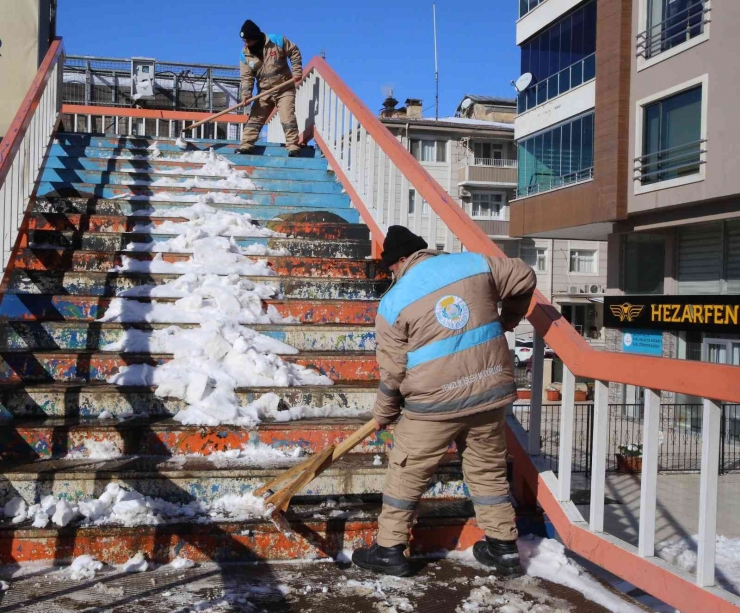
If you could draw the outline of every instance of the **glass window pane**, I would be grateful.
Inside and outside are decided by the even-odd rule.
[[[665,238],[659,235],[651,235],[635,233],[625,235],[623,246],[624,254],[624,291],[628,294],[664,294],[665,265]]]
[[[413,214],[415,210],[415,198],[416,194],[415,190],[411,189],[409,191],[409,195],[408,214]]]
[[[543,157],[543,178],[550,184],[550,179],[555,174],[552,169],[553,161],[553,148],[552,144],[553,138],[553,131],[549,131],[544,134]]]
[[[421,158],[421,141],[417,139],[411,139],[411,151],[412,155],[415,159],[420,160]]]
[[[520,0],[519,5],[519,15],[520,17],[524,15],[528,12],[528,0]]]
[[[596,26],[597,4],[594,0],[584,7],[584,43],[583,52],[585,56],[587,56],[596,52]]]
[[[562,151],[561,156],[561,177],[570,174],[573,170],[572,154],[571,139],[572,125],[569,123],[562,126],[561,135],[561,147]]]
[[[571,71],[568,67],[559,73],[559,93],[563,93],[571,89]]]
[[[447,145],[446,141],[437,141],[436,162],[446,162],[446,145]]]
[[[583,83],[583,74],[584,70],[583,62],[580,61],[573,64],[570,68],[569,73],[570,71],[571,88],[575,88]]]
[[[576,172],[581,170],[581,156],[582,134],[582,120],[579,119],[572,122],[571,147],[572,152],[571,161],[571,172]]]
[[[584,61],[583,78],[584,82],[591,80],[595,78],[596,66],[596,58],[595,54],[588,56]]]
[[[537,93],[536,104],[538,105],[543,103],[547,101],[547,79],[537,84],[536,89],[537,87]]]
[[[593,125],[594,115],[591,114],[584,117],[582,121],[582,134],[581,165],[581,169],[587,169],[593,167],[593,158],[594,140]]]
[[[572,53],[572,63],[578,62],[584,58],[584,15],[583,11],[578,11],[572,14],[572,43],[571,47]]]
[[[553,130],[552,153],[552,161],[551,168],[554,176],[561,176],[561,140],[562,128],[560,127]]]
[[[435,162],[435,157],[436,141],[423,140],[421,143],[422,150],[421,151],[421,161],[426,162]]]
[[[558,22],[550,28],[549,51],[550,58],[549,65],[549,74],[554,75],[559,71],[561,67],[559,63],[560,55],[560,30],[561,26]]]
[[[550,58],[549,35],[549,30],[545,30],[539,37],[540,49],[538,80],[542,81],[550,76]]]
[[[573,62],[572,58],[571,45],[572,23],[572,18],[569,16],[561,21],[560,44],[561,49],[560,52],[560,64],[562,68],[569,66]]]

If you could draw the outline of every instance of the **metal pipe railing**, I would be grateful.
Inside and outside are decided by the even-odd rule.
[[[2,266],[5,271],[18,239],[23,219],[35,190],[39,172],[56,127],[61,106],[61,81],[64,52],[61,39],[56,39],[52,43],[41,65],[0,146],[0,204],[3,212],[0,221],[0,251],[2,255]]]

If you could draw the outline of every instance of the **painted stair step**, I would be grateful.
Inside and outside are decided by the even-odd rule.
[[[223,188],[230,188],[222,176],[201,176],[197,177],[171,174],[161,175],[146,173],[131,174],[102,171],[55,169],[44,169],[41,174],[41,182],[54,185],[63,184],[88,184],[99,186],[141,187],[147,189],[171,188],[190,189],[184,184],[196,178],[204,183],[212,183],[212,186],[202,185],[197,187],[217,191]],[[232,187],[232,189],[262,190],[272,192],[286,192],[320,194],[342,194],[342,185],[334,180],[305,181],[294,179],[262,179],[254,178],[249,181],[251,185],[245,188]],[[157,185],[158,181],[167,183]]]
[[[144,232],[113,233],[77,232],[50,230],[30,230],[27,235],[30,248],[75,249],[98,251],[124,251],[132,243],[150,246],[153,250],[156,243],[165,243],[177,235],[171,234]],[[261,245],[277,250],[287,250],[290,255],[302,257],[363,259],[371,255],[371,244],[369,240],[356,240],[338,239],[328,240],[320,239],[253,237],[232,237],[235,243],[245,248],[255,245]]]
[[[342,193],[315,193],[304,191],[291,191],[287,189],[280,189],[276,191],[227,189],[221,187],[197,188],[145,186],[115,186],[79,183],[53,182],[41,181],[38,188],[38,195],[48,197],[93,197],[107,199],[131,199],[148,203],[153,199],[167,198],[171,207],[176,202],[184,201],[190,204],[196,201],[199,195],[215,193],[213,205],[217,206],[221,203],[235,203],[242,206],[267,205],[299,207],[300,206],[319,207],[323,210],[350,207],[350,201],[347,195]]]
[[[57,459],[71,456],[89,458],[99,452],[102,445],[111,452],[127,456],[182,456],[194,454],[206,456],[263,445],[280,452],[290,453],[299,447],[306,454],[313,454],[344,440],[365,423],[366,419],[354,418],[330,419],[309,419],[284,423],[264,422],[255,428],[225,425],[213,427],[203,426],[185,426],[169,418],[144,416],[125,420],[87,418],[62,418],[27,421],[15,421],[12,426],[0,429],[0,458],[7,460],[38,460]],[[392,435],[387,429],[367,438],[351,453],[384,454],[392,447]]]
[[[123,291],[143,286],[163,285],[183,276],[179,274],[144,273],[132,272],[79,272],[15,270],[11,272],[3,302],[10,295],[30,294],[95,296],[116,297]],[[273,289],[277,298],[377,300],[386,292],[390,284],[388,280],[298,277],[266,276],[245,276],[241,279],[265,285]],[[0,306],[0,317],[5,312]]]
[[[101,319],[110,304],[111,298],[88,296],[66,296],[31,294],[8,294],[3,295],[0,305],[0,320],[4,319],[24,321],[87,321]],[[274,306],[283,317],[296,317],[300,323],[311,324],[374,324],[379,302],[375,300],[315,300],[290,299],[286,300],[264,300],[265,307]],[[167,299],[158,299],[158,302],[167,302]]]
[[[28,229],[32,231],[90,232],[95,233],[121,233],[134,232],[137,226],[146,225],[156,228],[164,223],[181,223],[189,221],[183,217],[168,217],[62,214],[52,213],[35,213],[30,216]],[[289,236],[307,239],[338,240],[370,240],[369,228],[363,224],[351,224],[341,221],[330,222],[314,221],[269,221],[259,224],[264,227]]]
[[[184,174],[193,177],[187,171],[201,170],[204,164],[192,162],[179,162],[174,159],[163,161],[159,158],[150,158],[146,160],[100,159],[82,157],[52,156],[47,158],[45,168],[58,170],[124,173],[137,173],[154,174],[160,176],[175,176]],[[249,177],[253,179],[273,179],[304,181],[336,181],[336,175],[327,168],[298,168],[252,165],[241,162],[237,165],[233,165],[234,170],[242,171]]]
[[[145,262],[153,260],[158,255],[146,252],[113,252],[41,249],[25,249],[20,251],[15,261],[15,269],[38,271],[110,272],[114,268],[121,265],[123,256],[139,261]],[[279,276],[347,278],[389,280],[389,272],[376,260],[360,259],[295,257],[291,256],[265,256],[258,259],[267,261],[270,268]],[[172,253],[162,253],[161,258],[167,262],[177,262],[188,261],[192,254]]]
[[[60,351],[39,352],[21,351],[14,352],[5,351],[0,354],[0,382],[72,382],[105,381],[125,367],[138,364],[159,365],[171,360],[172,354],[99,352],[89,351]],[[329,377],[334,381],[374,381],[379,379],[378,365],[375,359],[375,353],[355,352],[304,352],[291,356],[283,356],[282,360],[315,370]]]
[[[73,501],[100,497],[109,483],[116,483],[139,494],[181,504],[194,502],[209,503],[228,495],[238,496],[252,492],[299,460],[270,465],[233,461],[228,463],[214,457],[139,457],[104,460],[40,460],[26,463],[2,462],[0,468],[4,478],[0,486],[0,506],[15,496],[19,496],[30,504],[38,503],[44,496],[51,495]],[[388,460],[383,456],[379,466],[372,454],[349,454],[340,459],[299,492],[298,496],[327,497],[378,494],[382,491]],[[447,454],[431,479],[423,497],[429,499],[451,499],[468,497],[468,491],[463,482],[461,467],[456,454]]]
[[[12,525],[6,519],[0,526],[0,563],[11,564],[34,562],[66,564],[79,555],[88,554],[107,564],[121,564],[130,559],[134,552],[142,551],[151,562],[165,564],[180,556],[195,561],[237,562],[335,558],[342,550],[350,550],[371,544],[377,531],[377,518],[381,509],[380,497],[355,497],[349,496],[327,503],[323,501],[293,502],[286,515],[294,534],[288,538],[270,522],[258,519],[235,522],[169,522],[151,526],[99,526],[58,528],[52,524],[44,529],[31,528],[30,524]],[[482,531],[477,527],[471,502],[463,500],[422,500],[418,506],[410,543],[411,554],[427,554],[445,550],[466,550],[483,537]],[[544,537],[552,527],[540,513],[526,513],[518,510],[516,520],[520,534],[533,533]]]
[[[176,398],[161,398],[156,396],[154,387],[131,387],[115,386],[99,382],[93,382],[88,384],[66,383],[36,384],[0,384],[0,418],[51,418],[55,417],[96,418],[104,411],[116,417],[132,414],[143,416],[172,416],[187,407],[185,402]],[[288,408],[304,406],[315,408],[326,407],[335,407],[366,415],[371,411],[376,397],[377,381],[351,383],[340,383],[330,386],[310,386],[287,388],[240,388],[236,390],[237,397],[242,406],[253,402],[265,394],[275,393]]]
[[[186,138],[187,148],[183,149],[178,146],[175,139],[143,136],[112,136],[61,132],[55,135],[55,143],[64,146],[89,146],[116,150],[124,148],[144,149],[145,150],[156,142],[160,151],[172,151],[180,154],[186,151],[208,151],[211,147],[218,153],[222,152],[234,152],[239,146],[239,142],[227,140],[213,139]],[[288,156],[286,145],[259,140],[255,145],[256,152]],[[301,157],[316,157],[321,155],[320,149],[310,146],[300,148]]]
[[[93,147],[81,143],[72,145],[53,144],[49,151],[49,155],[59,158],[72,160],[79,159],[143,162],[167,162],[175,164],[182,163],[183,150],[161,150],[159,157],[153,158],[150,151],[145,148],[135,147],[117,148]],[[244,165],[252,167],[298,169],[329,170],[327,160],[322,157],[306,157],[305,153],[300,157],[289,157],[280,149],[271,150],[266,153],[243,155],[234,154],[232,149],[222,149],[217,152],[236,166]]]
[[[171,324],[159,324],[141,323],[137,324],[70,322],[14,322],[0,324],[0,351],[17,350],[103,350],[106,345],[122,340],[130,330],[150,334],[154,331],[169,328]],[[291,325],[249,325],[250,328],[302,351],[375,351],[375,332],[373,326],[313,326]],[[190,324],[176,324],[180,328],[190,328],[199,326]]]
[[[191,207],[196,199],[193,195],[190,201],[171,201],[111,199],[92,197],[39,197],[35,200],[34,213],[41,214],[51,213],[62,214],[94,214],[128,216],[139,216],[149,214],[153,211],[171,215],[174,209]],[[360,220],[359,212],[355,209],[347,208],[345,201],[333,207],[326,204],[307,205],[294,202],[278,205],[267,202],[260,204],[251,204],[247,201],[243,204],[209,202],[209,205],[221,210],[250,215],[254,219],[263,223],[309,213],[327,213],[353,224],[357,224]]]

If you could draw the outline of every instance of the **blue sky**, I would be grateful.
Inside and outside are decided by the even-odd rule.
[[[161,60],[203,63],[236,64],[241,47],[238,28],[249,17],[265,31],[285,35],[299,45],[306,63],[323,49],[326,53],[327,61],[373,111],[379,110],[385,88],[393,86],[394,96],[402,102],[408,97],[423,98],[426,116],[434,116],[434,71],[432,21],[432,2],[425,0],[392,1],[294,0],[247,2],[239,0],[59,0],[58,28],[68,54],[116,57],[145,56]],[[438,47],[440,62],[440,116],[451,115],[465,92],[513,97],[514,91],[509,81],[518,77],[519,54],[515,42],[516,1],[512,0],[481,0],[470,2],[439,0],[437,4]]]

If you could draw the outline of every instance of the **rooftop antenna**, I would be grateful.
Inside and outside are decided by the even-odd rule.
[[[433,16],[434,38],[434,47],[435,69],[435,82],[436,86],[435,107],[435,120],[438,120],[439,114],[439,80],[438,65],[437,42],[436,10],[436,3],[433,3]]]

